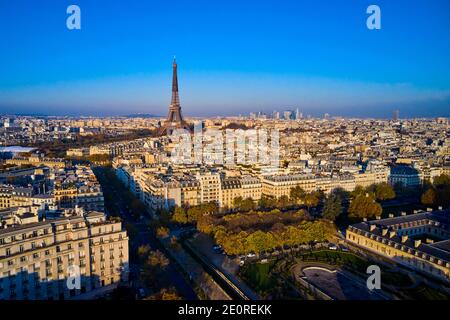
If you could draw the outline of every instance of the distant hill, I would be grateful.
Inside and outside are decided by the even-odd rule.
[[[158,115],[148,114],[141,114],[137,113],[139,114],[124,115],[124,117],[131,118],[157,118],[162,117]]]

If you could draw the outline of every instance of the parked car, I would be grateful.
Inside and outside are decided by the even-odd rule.
[[[253,258],[256,257],[256,254],[251,252],[252,253],[247,254],[248,259],[249,258]]]
[[[335,245],[337,244],[330,243],[328,246],[328,249],[332,250],[336,250],[339,248]]]
[[[220,254],[224,252],[223,248],[219,245],[214,245],[213,247],[213,251],[216,253]]]

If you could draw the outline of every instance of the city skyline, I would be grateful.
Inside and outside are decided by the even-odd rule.
[[[67,1],[56,4],[44,0],[38,4],[23,1],[2,4],[0,12],[1,34],[8,46],[2,50],[0,85],[0,109],[3,114],[15,114],[116,116],[141,113],[164,117],[170,101],[170,62],[175,53],[181,66],[179,72],[182,107],[186,116],[227,116],[298,108],[306,115],[318,116],[327,113],[333,116],[390,118],[393,110],[400,110],[401,117],[433,117],[450,115],[450,65],[447,58],[450,54],[450,44],[445,41],[450,19],[447,1],[400,1],[393,3],[378,1],[382,14],[382,29],[373,31],[366,28],[368,2],[317,4],[287,1],[272,11],[270,1],[238,3],[233,1],[223,5],[200,1],[189,5],[182,1],[171,4],[130,2],[126,11],[121,3],[114,1],[95,4],[80,0],[82,30],[68,30],[65,25]],[[38,36],[29,33],[30,28],[35,29]],[[111,17],[118,17],[120,21],[111,21]]]

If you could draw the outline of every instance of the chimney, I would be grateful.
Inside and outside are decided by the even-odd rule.
[[[376,229],[376,225],[375,224],[371,224],[370,227],[370,231],[372,231]]]
[[[401,242],[404,243],[408,240],[408,235],[403,235],[401,238]]]
[[[404,211],[402,211],[401,214],[401,216],[406,216],[406,212]]]
[[[389,238],[393,238],[396,234],[397,233],[393,230],[392,229],[389,233]]]
[[[415,240],[414,243],[414,247],[417,248],[420,246],[421,242],[421,240]]]
[[[388,229],[387,228],[383,228],[382,231],[382,236],[386,236],[387,232],[388,234]]]

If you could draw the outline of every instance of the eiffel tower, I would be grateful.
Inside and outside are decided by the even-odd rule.
[[[172,92],[171,104],[170,104],[167,118],[165,122],[158,132],[162,135],[166,134],[170,135],[174,129],[185,129],[189,130],[190,128],[187,122],[185,122],[182,116],[181,108],[178,90],[177,65],[176,60],[174,57],[173,64]]]

